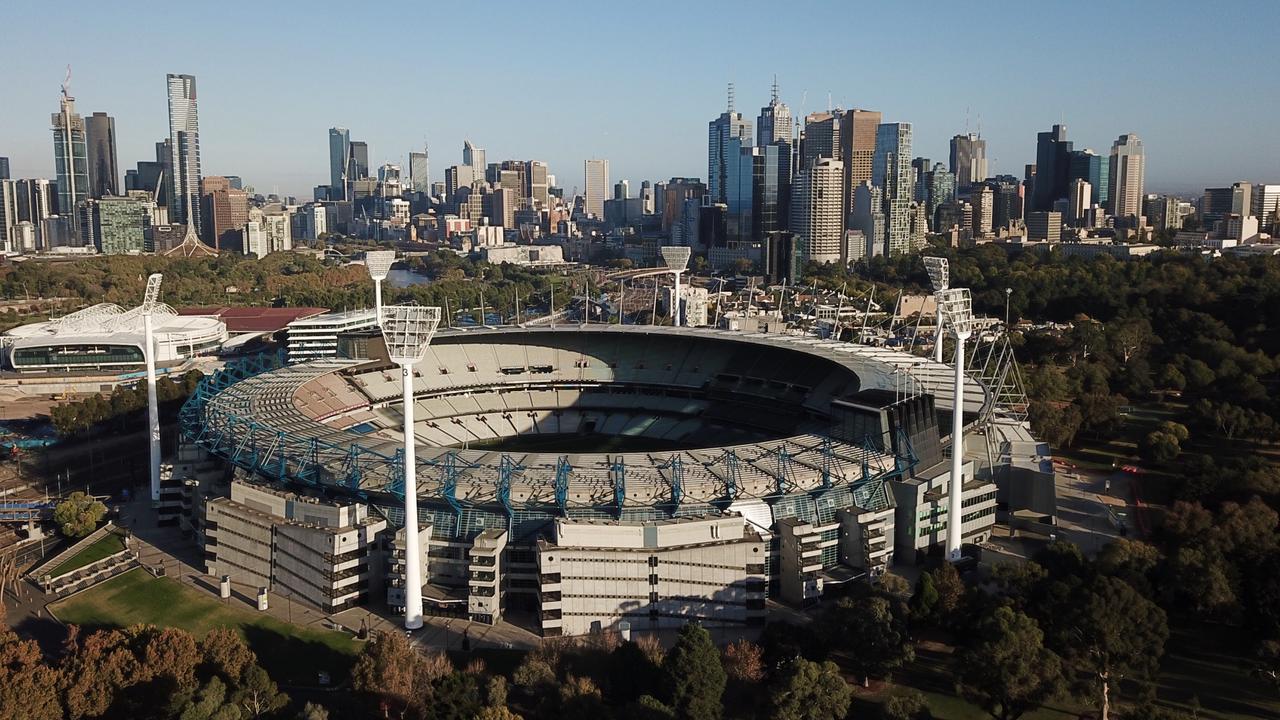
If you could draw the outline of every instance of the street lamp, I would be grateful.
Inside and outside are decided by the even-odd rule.
[[[158,502],[160,498],[160,465],[161,459],[156,370],[153,330],[153,314],[159,298],[162,275],[156,272],[148,277],[141,310],[143,318],[144,332],[144,353],[147,391],[149,430],[149,476],[151,501]]]
[[[949,261],[944,257],[927,256],[922,259],[929,277],[931,285],[935,292],[935,299],[937,299],[937,294],[949,288]],[[943,363],[943,316],[940,302],[936,302],[936,316],[935,349],[934,354],[937,363]]]
[[[962,472],[963,450],[963,430],[965,343],[972,333],[973,323],[972,303],[969,289],[965,288],[945,289],[937,293],[938,304],[943,319],[956,340],[956,352],[954,360],[954,377],[952,423],[952,458],[949,494],[948,523],[946,541],[948,559],[953,562],[961,559],[962,525],[962,503],[963,481]]]
[[[687,268],[692,249],[686,246],[662,246],[660,250],[662,258],[668,269],[672,271],[674,277],[673,300],[672,304],[673,310],[673,324],[676,328],[681,326],[681,293],[680,276]]]
[[[365,253],[365,263],[369,274],[375,284],[375,317],[380,328],[382,323],[382,281],[388,276],[390,269],[394,262],[396,254],[394,250],[382,250],[380,251],[369,251]]]
[[[421,628],[423,624],[422,584],[418,524],[413,397],[413,365],[422,359],[440,322],[441,308],[412,305],[398,305],[382,308],[380,315],[380,324],[389,359],[400,366],[402,371],[402,394],[404,427],[403,436],[404,513],[406,578],[405,597],[405,628],[411,630]]]

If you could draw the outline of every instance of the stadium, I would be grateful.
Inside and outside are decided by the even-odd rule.
[[[162,504],[202,539],[209,574],[264,587],[278,586],[330,612],[382,598],[394,610],[404,604],[405,543],[419,543],[428,611],[492,623],[507,617],[545,635],[578,634],[613,627],[668,627],[694,618],[716,626],[763,622],[767,598],[803,607],[841,583],[874,578],[897,562],[918,562],[945,537],[950,443],[954,368],[899,350],[792,335],[693,328],[589,325],[441,331],[413,370],[419,538],[404,537],[401,376],[374,335],[363,358],[318,360],[289,365],[280,356],[244,359],[205,379],[182,411],[183,449],[166,471]],[[997,469],[979,471],[965,455],[962,526],[966,542],[981,542],[995,523]],[[966,428],[989,434],[997,396],[985,383],[966,375],[962,417]]]
[[[5,363],[13,371],[25,373],[52,373],[77,371],[116,372],[142,369],[144,365],[144,322],[142,305],[127,310],[112,303],[100,303],[52,320],[28,324],[9,330],[0,337]],[[228,338],[227,326],[218,318],[201,316],[183,316],[167,305],[160,303],[155,306],[153,317],[157,364],[171,364],[201,355],[214,353]]]

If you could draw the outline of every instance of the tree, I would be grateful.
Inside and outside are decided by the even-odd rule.
[[[247,646],[241,636],[229,628],[221,627],[210,630],[200,642],[200,650],[208,671],[219,675],[227,682],[233,685],[238,685],[245,671],[256,662],[256,656]]]
[[[927,698],[917,690],[909,690],[904,694],[891,697],[885,700],[881,710],[885,720],[932,720],[933,716],[929,708]]]
[[[920,574],[913,594],[910,600],[909,606],[912,618],[918,622],[930,622],[936,615],[939,596],[931,573],[925,572]]]
[[[762,681],[765,676],[765,668],[763,652],[760,646],[746,639],[742,639],[728,645],[724,652],[723,663],[728,679],[747,684],[753,684]]]
[[[681,628],[675,644],[664,661],[663,669],[670,705],[680,720],[719,720],[722,709],[721,698],[725,688],[727,677],[709,633],[699,625],[689,623]]]
[[[1123,538],[1117,538],[1104,547],[1097,560],[1097,569],[1102,574],[1120,578],[1128,583],[1145,596],[1151,597],[1153,593],[1153,578],[1163,559],[1159,551],[1155,546],[1145,542]]]
[[[870,676],[884,677],[914,657],[914,649],[908,635],[905,618],[906,610],[903,604],[881,596],[865,595],[855,599],[843,598],[819,620],[825,636],[834,647],[845,651],[849,658],[849,667],[868,684]]]
[[[1158,668],[1168,634],[1167,620],[1164,611],[1142,596],[1124,581],[1109,577],[1095,577],[1088,584],[1080,583],[1064,601],[1042,609],[1047,616],[1049,645],[1098,697],[1102,720],[1109,720],[1110,694],[1125,678],[1143,681],[1153,676]]]
[[[786,676],[771,688],[770,701],[772,711],[770,717],[776,720],[840,720],[847,715],[853,691],[840,675],[838,667],[831,661],[817,663],[802,659],[791,665]]]
[[[636,642],[628,641],[620,644],[610,654],[608,664],[610,697],[617,703],[627,703],[636,700],[641,696],[658,692],[662,682],[662,670]]]
[[[329,712],[324,706],[308,701],[305,704],[299,716],[299,720],[329,720]],[[492,718],[489,720],[505,720],[501,718]]]
[[[1158,430],[1147,433],[1138,444],[1139,453],[1145,460],[1157,463],[1169,463],[1175,460],[1181,452],[1180,442],[1175,435]]]
[[[1062,683],[1062,671],[1060,659],[1043,645],[1044,634],[1031,618],[1008,607],[996,607],[993,612],[982,618],[977,625],[975,634],[977,642],[965,647],[957,656],[957,684],[960,695],[983,709],[996,720],[1015,720],[1057,694]]]
[[[279,691],[278,686],[261,666],[255,664],[248,667],[243,674],[241,685],[235,694],[236,701],[244,710],[247,718],[257,718],[272,714],[284,707],[289,699],[287,695]]]
[[[0,717],[36,720],[60,720],[63,716],[62,704],[58,691],[60,678],[58,672],[44,663],[40,648],[34,640],[23,640],[10,630],[0,631]]]
[[[72,493],[68,498],[56,506],[54,512],[54,519],[65,536],[73,539],[82,538],[93,532],[108,510],[105,505],[96,499],[82,492],[77,491]]]
[[[884,572],[878,579],[880,589],[888,594],[904,598],[908,597],[911,593],[912,589],[910,583],[902,576],[892,572]]]
[[[385,717],[407,717],[411,711],[418,716],[423,714],[423,700],[430,693],[433,677],[422,657],[402,634],[393,632],[379,632],[363,649],[352,670],[352,686],[355,691],[374,696]]]
[[[938,594],[938,600],[935,614],[937,622],[946,622],[952,619],[962,603],[965,592],[964,584],[953,564],[947,562],[929,573],[933,576],[933,582]]]
[[[470,720],[478,714],[483,706],[479,685],[474,674],[463,672],[453,672],[436,679],[431,686],[431,698],[428,716],[433,720]]]

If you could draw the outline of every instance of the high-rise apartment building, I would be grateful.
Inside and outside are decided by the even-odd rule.
[[[983,236],[992,233],[994,225],[994,192],[988,187],[984,185],[974,186],[970,196],[970,201],[973,211],[973,223],[972,228],[975,236]]]
[[[0,253],[19,253],[24,252],[18,239],[17,226],[19,221],[17,199],[18,187],[16,182],[6,178],[0,177]]]
[[[93,230],[92,235],[98,251],[103,254],[141,254],[144,250],[146,231],[150,223],[153,207],[152,199],[144,192],[136,191],[127,197],[108,196],[92,201],[91,213]]]
[[[584,197],[585,203],[584,208],[587,213],[599,218],[603,218],[605,200],[608,196],[609,180],[609,172],[608,159],[589,159],[584,162]]]
[[[330,186],[329,199],[334,200],[347,200],[347,174],[350,155],[350,134],[348,128],[338,127],[329,128],[329,152]]]
[[[200,188],[201,172],[196,81],[193,75],[177,74],[167,74],[170,138],[170,158],[167,182],[168,186],[169,218],[172,223],[191,225],[198,236],[203,227],[200,209],[197,200]]]
[[[956,177],[958,187],[964,189],[986,180],[988,176],[988,165],[986,155],[986,141],[975,134],[969,133],[964,135],[955,135],[950,141],[950,170]]]
[[[113,118],[105,113],[95,112],[85,120],[88,165],[89,193],[91,197],[96,198],[121,195],[117,155],[117,145]]]
[[[1109,181],[1111,185],[1109,192],[1111,207],[1111,214],[1119,218],[1136,218],[1141,215],[1144,192],[1144,181],[1145,161],[1142,141],[1135,133],[1121,135],[1113,145],[1111,151]]]
[[[1068,186],[1069,159],[1073,144],[1067,140],[1067,130],[1065,125],[1054,125],[1050,131],[1037,133],[1037,159],[1030,205],[1032,211],[1052,211],[1055,202],[1067,196]]]
[[[844,164],[845,174],[844,182],[846,193],[844,213],[846,217],[852,212],[854,191],[861,183],[871,181],[874,161],[877,129],[881,122],[882,118],[881,112],[855,109],[846,112],[839,124],[840,158]]]
[[[956,182],[955,175],[947,170],[943,163],[936,163],[931,170],[925,177],[925,198],[926,214],[933,226],[937,227],[935,219],[938,206],[943,203],[953,201],[956,196]]]
[[[886,227],[885,249],[887,254],[905,253],[912,251],[912,228],[913,177],[910,162],[912,155],[912,126],[908,123],[883,123],[878,126],[872,173],[872,183],[882,189]]]
[[[728,167],[732,156],[731,141],[738,140],[740,146],[750,146],[752,142],[752,130],[751,123],[745,120],[741,114],[734,111],[732,86],[730,86],[728,109],[717,118],[708,124],[708,188],[712,201],[722,203],[727,202]]]
[[[410,152],[408,165],[409,173],[409,187],[413,192],[426,193],[430,192],[429,161],[428,153],[425,147],[423,152]]]
[[[57,213],[65,217],[78,218],[77,208],[89,195],[90,187],[89,183],[87,149],[84,120],[75,110],[74,98],[69,93],[69,84],[63,84],[59,112],[51,114],[51,124],[54,140],[55,167],[57,182]]]
[[[792,183],[791,216],[791,231],[800,236],[801,254],[806,262],[830,263],[843,261],[845,221],[842,215],[844,199],[843,181],[844,173],[843,162],[826,157],[818,157],[810,167],[799,172]]]
[[[794,122],[790,108],[779,100],[778,87],[776,77],[771,90],[771,99],[770,104],[761,109],[757,122],[757,144],[763,147],[780,140],[789,143],[793,142]]]

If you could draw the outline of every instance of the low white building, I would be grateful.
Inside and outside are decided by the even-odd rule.
[[[376,312],[373,308],[340,312],[333,312],[292,321],[285,327],[288,358],[289,363],[326,358],[337,357],[338,334],[354,331],[371,329],[377,326]]]
[[[527,245],[506,244],[497,246],[486,246],[480,248],[481,256],[485,261],[496,264],[505,263],[526,266],[551,266],[564,264],[563,252],[561,247],[557,245]]]

